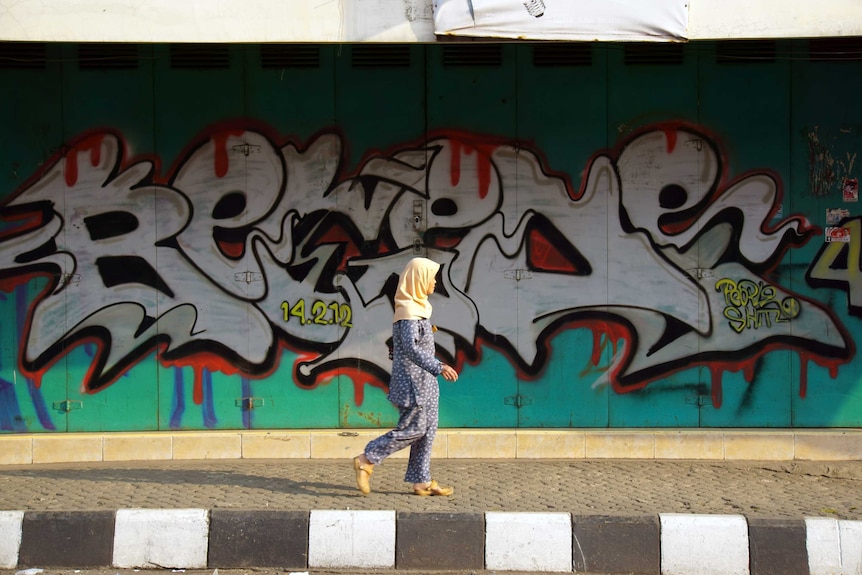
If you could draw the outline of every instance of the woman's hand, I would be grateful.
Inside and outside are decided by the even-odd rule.
[[[454,382],[458,380],[458,374],[455,369],[448,365],[444,364],[442,370],[441,374],[447,381]]]

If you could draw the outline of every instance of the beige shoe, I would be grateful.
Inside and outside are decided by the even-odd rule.
[[[369,481],[370,477],[373,472],[373,466],[369,467],[368,465],[362,464],[358,456],[353,459],[353,467],[355,472],[357,488],[364,494],[368,494],[371,490]]]
[[[447,486],[440,486],[436,480],[432,480],[427,488],[414,488],[414,494],[421,496],[451,496],[454,492],[454,488]]]

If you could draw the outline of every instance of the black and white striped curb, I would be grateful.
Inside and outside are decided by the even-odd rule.
[[[475,570],[624,573],[678,575],[722,574],[829,575],[862,573],[862,522],[821,517],[801,519],[767,519],[730,515],[663,514],[642,516],[581,516],[562,513],[495,512],[455,514],[352,510],[242,510],[218,509],[124,509],[113,511],[0,511],[0,568],[33,567],[63,567],[170,568],[174,569],[271,567],[304,570],[310,568]]]

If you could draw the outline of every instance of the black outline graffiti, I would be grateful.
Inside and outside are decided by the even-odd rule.
[[[801,217],[791,217],[770,228],[768,221],[777,206],[764,205],[759,215],[748,214],[723,198],[753,179],[780,192],[778,181],[765,170],[726,181],[722,155],[714,137],[694,127],[674,122],[637,131],[612,150],[595,154],[578,194],[573,194],[567,177],[548,170],[538,154],[514,142],[459,133],[437,134],[422,143],[365,158],[355,175],[342,176],[343,152],[339,149],[317,158],[318,146],[334,146],[325,132],[301,149],[248,126],[232,124],[204,133],[186,149],[164,182],[156,176],[155,162],[145,159],[127,160],[120,135],[109,133],[86,134],[76,139],[0,208],[4,220],[32,216],[0,238],[0,250],[18,240],[29,248],[6,259],[0,278],[17,278],[27,274],[52,276],[51,286],[33,302],[23,343],[21,365],[31,373],[46,369],[78,342],[97,342],[98,350],[84,382],[90,391],[102,389],[156,348],[166,365],[196,365],[264,378],[278,366],[281,346],[297,350],[296,382],[307,387],[338,371],[364,372],[381,383],[389,376],[382,344],[369,356],[343,350],[379,335],[354,329],[300,334],[262,308],[271,302],[342,298],[355,313],[391,314],[391,294],[399,263],[413,254],[409,233],[396,227],[407,201],[430,202],[429,222],[421,232],[422,246],[444,259],[440,298],[462,303],[462,325],[441,325],[441,336],[450,340],[439,352],[450,362],[477,362],[485,345],[502,350],[526,380],[541,375],[549,360],[550,341],[560,330],[583,325],[625,344],[608,368],[609,381],[619,393],[640,389],[656,379],[696,365],[752,362],[774,348],[800,349],[825,360],[846,361],[855,354],[854,344],[833,314],[815,301],[789,294],[800,302],[800,315],[813,314],[834,325],[832,341],[818,341],[816,332],[758,334],[758,339],[734,346],[722,346],[714,311],[707,328],[654,306],[648,297],[605,304],[594,294],[573,294],[568,302],[555,282],[607,276],[570,225],[569,211],[589,208],[589,193],[608,194],[595,201],[617,215],[618,235],[650,258],[674,281],[704,299],[709,291],[680,262],[707,240],[715,250],[704,269],[736,271],[743,282],[770,273],[790,249],[805,244],[815,232]],[[70,224],[48,198],[15,204],[50,179],[62,176],[63,163],[75,162],[75,180],[102,176],[101,187],[118,186],[123,195],[102,212],[83,216],[81,225],[90,242],[110,242],[145,227],[136,213],[119,208],[139,190],[153,188],[187,209],[186,220],[150,246],[175,259],[173,271],[190,272],[213,298],[214,321],[195,301],[201,294],[181,290],[143,257],[133,253],[93,256],[92,265],[108,293],[128,285],[153,288],[159,306],[118,297],[94,309],[30,360],[25,349],[35,313],[52,296],[70,287],[53,258],[63,256],[78,264],[78,255],[57,244],[56,235],[36,244],[51,221],[58,230]],[[646,223],[631,209],[630,172],[620,166],[630,150],[653,138],[645,152],[662,160],[684,152],[678,134],[697,142],[697,152],[715,156],[715,177],[700,200],[680,183],[663,181],[661,173],[638,181],[656,184],[657,218]],[[531,314],[522,328],[530,332],[534,350],[491,326],[482,291],[488,280],[483,250],[497,257],[500,274],[530,272],[558,303],[548,312],[539,301],[521,301]],[[225,305],[246,309],[270,336],[257,356],[230,343],[229,334],[213,332],[234,315],[219,316]],[[237,169],[227,147],[243,141],[251,175],[272,171],[266,198],[229,185],[213,194],[209,188]],[[507,194],[515,164],[524,183],[556,197],[542,208],[513,209]],[[744,233],[759,233],[770,241],[769,253],[758,259],[742,249]],[[214,223],[208,227],[211,253],[191,242],[204,236],[189,236],[195,217],[209,217]],[[113,313],[137,319],[133,326],[87,325],[113,318]],[[674,352],[674,343],[697,341],[696,352]],[[303,289],[296,295],[276,292],[270,282]],[[608,177],[607,188],[586,189],[590,178]],[[124,342],[124,355],[112,357],[114,344]],[[188,186],[209,203],[197,206]],[[259,210],[240,224],[233,220],[254,209]],[[170,314],[174,329],[158,325]],[[210,183],[205,177],[214,162],[216,175]],[[468,198],[483,208],[472,215]],[[318,162],[331,163],[313,174]],[[304,328],[343,327],[319,324]]]

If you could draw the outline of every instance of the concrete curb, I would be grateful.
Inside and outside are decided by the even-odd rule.
[[[650,575],[770,574],[854,574],[862,571],[862,522],[816,517],[803,520],[749,519],[742,515],[660,514],[656,516],[575,516],[565,513],[486,512],[461,514],[339,510],[289,511],[281,510],[125,509],[114,511],[71,512],[55,511],[0,511],[0,568],[39,567],[86,568],[105,567],[173,569],[271,567],[298,570],[313,568],[475,570],[626,573]]]
[[[683,459],[729,461],[754,460],[789,461],[862,461],[862,429],[501,429],[439,429],[431,455],[435,459]],[[352,430],[317,430],[109,432],[18,434],[0,434],[0,465],[61,463],[214,459],[342,459],[351,457],[382,432],[378,429]],[[406,451],[392,457],[407,458]]]

